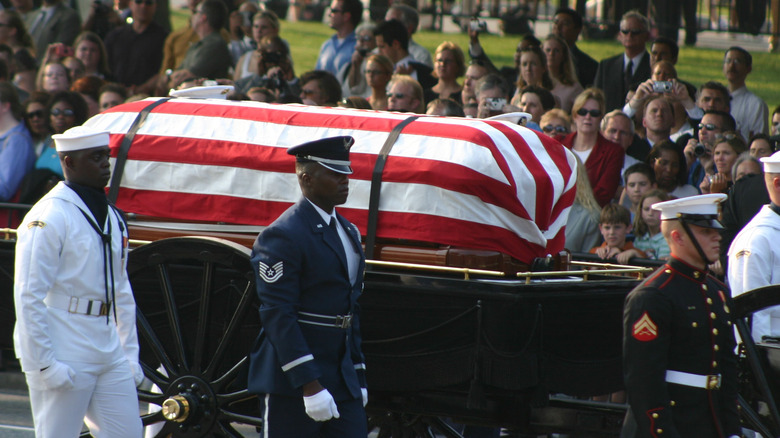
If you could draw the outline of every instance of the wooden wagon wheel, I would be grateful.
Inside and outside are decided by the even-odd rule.
[[[204,436],[235,437],[242,436],[235,427],[262,425],[256,397],[247,392],[248,352],[260,329],[257,297],[247,248],[225,240],[199,237],[185,237],[160,240],[134,250],[129,257],[128,272],[137,302],[137,318],[142,368],[147,379],[157,387],[138,390],[139,401],[149,404],[149,413],[141,415],[145,426],[151,425],[156,437],[199,437]]]
[[[741,367],[742,383],[739,398],[743,420],[753,429],[758,431],[764,436],[778,436],[780,432],[780,411],[778,407],[780,388],[771,388],[772,381],[776,385],[780,378],[780,370],[772,370],[768,362],[751,337],[747,319],[756,312],[767,308],[780,305],[780,285],[773,285],[756,289],[740,295],[734,299],[734,311],[737,329],[742,341],[742,350],[744,357],[741,361]],[[759,415],[756,408],[758,401],[764,404],[763,412]]]

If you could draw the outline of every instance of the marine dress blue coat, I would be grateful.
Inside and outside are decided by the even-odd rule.
[[[251,393],[302,397],[302,386],[316,379],[330,392],[336,401],[361,398],[361,387],[366,387],[364,358],[361,345],[358,298],[362,292],[365,260],[357,228],[337,213],[338,221],[347,232],[359,259],[357,278],[353,285],[349,279],[346,256],[339,236],[323,219],[308,200],[303,199],[287,210],[259,235],[253,247],[251,260],[256,276],[258,294],[261,302],[260,315],[263,327],[250,355],[248,388]],[[333,319],[308,316],[314,314],[330,317],[352,315],[351,326],[344,328],[306,323],[298,320],[329,322]]]

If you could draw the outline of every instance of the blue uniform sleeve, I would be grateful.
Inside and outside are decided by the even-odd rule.
[[[302,250],[285,231],[271,226],[260,234],[254,246],[251,260],[256,276],[257,290],[260,301],[260,315],[264,332],[276,352],[281,369],[293,387],[298,388],[320,377],[322,373],[315,364],[314,357],[301,331],[298,321],[298,313],[300,306],[300,278],[303,260]]]

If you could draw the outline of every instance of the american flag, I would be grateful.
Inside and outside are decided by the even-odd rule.
[[[216,100],[173,99],[154,108],[136,134],[128,154],[117,202],[119,208],[136,214],[192,221],[205,221],[265,226],[301,197],[294,169],[294,159],[285,152],[288,147],[321,138],[351,134],[356,140],[351,150],[352,168],[349,200],[337,210],[366,234],[371,177],[377,157],[390,131],[410,115],[406,114],[348,109]],[[538,132],[505,122],[422,116],[404,128],[390,152],[383,172],[377,230],[377,238],[414,240],[466,248],[500,251],[526,263],[564,248],[564,228],[575,193],[576,165],[572,154],[554,140]],[[87,125],[110,131],[113,157],[139,112],[158,99],[149,99],[117,106],[88,120]]]

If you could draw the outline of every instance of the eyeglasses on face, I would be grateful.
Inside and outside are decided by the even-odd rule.
[[[393,98],[398,99],[402,99],[406,97],[406,95],[402,93],[387,93],[387,97],[388,99]]]
[[[700,130],[705,129],[711,131],[718,130],[722,129],[714,124],[709,123],[705,124],[701,123],[697,126]]]
[[[358,36],[358,41],[365,42],[369,42],[373,40],[373,37],[371,36],[360,36],[359,38]]]
[[[139,5],[143,4],[147,6],[150,6],[155,4],[157,2],[154,0],[133,0],[135,4]],[[201,13],[203,12],[201,11],[196,11]]]
[[[584,108],[580,108],[576,113],[580,116],[585,116],[589,114],[590,114],[591,117],[596,118],[600,117],[601,115],[601,111],[597,109],[588,110]]]
[[[317,93],[317,90],[305,89],[301,89],[300,93],[304,95],[305,96],[309,96]]]
[[[330,12],[331,14],[342,13],[345,11],[342,9],[340,9],[334,8],[330,10]]]
[[[568,133],[568,131],[564,126],[560,125],[554,125],[550,124],[543,127],[543,132],[548,133],[556,132],[559,133]]]
[[[56,108],[51,111],[51,115],[56,117],[61,115],[67,117],[73,117],[75,112],[71,109],[62,109]]]
[[[646,30],[638,29],[620,29],[620,32],[624,35],[626,35],[630,34],[633,36],[637,36],[644,33],[645,31]]]
[[[389,74],[388,72],[381,70],[366,70],[365,73],[369,75],[382,75]]]
[[[37,118],[44,118],[45,116],[45,111],[43,110],[37,110],[35,111],[27,112],[26,117],[30,119]]]

